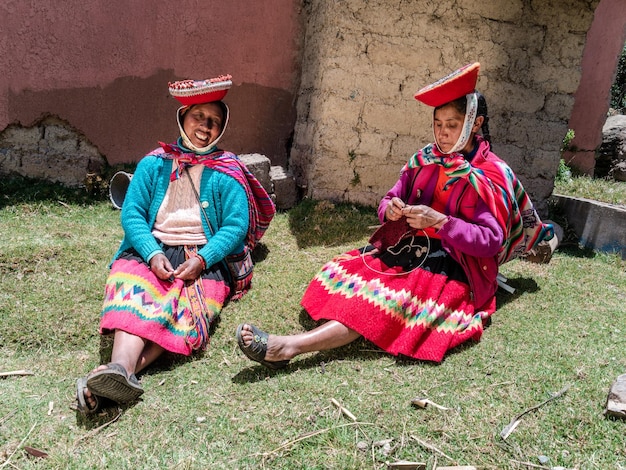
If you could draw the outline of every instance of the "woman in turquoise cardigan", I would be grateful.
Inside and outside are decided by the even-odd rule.
[[[236,285],[225,260],[228,255],[252,249],[265,231],[275,212],[274,206],[263,188],[236,156],[218,149],[217,145],[228,123],[229,111],[222,99],[232,84],[230,75],[213,79],[201,81],[186,80],[169,84],[170,93],[183,104],[176,114],[180,136],[175,144],[162,144],[140,161],[130,183],[121,211],[121,221],[124,237],[112,263],[106,286],[99,330],[101,334],[111,334],[114,338],[111,361],[99,366],[77,381],[78,409],[88,415],[100,409],[103,397],[118,403],[134,402],[144,391],[136,375],[165,351],[186,355],[207,347],[211,325],[228,299],[239,298],[247,288]]]

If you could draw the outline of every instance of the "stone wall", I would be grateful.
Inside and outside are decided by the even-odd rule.
[[[66,122],[54,117],[47,117],[31,127],[26,128],[18,125],[8,126],[4,131],[0,132],[0,174],[17,174],[28,177],[62,184],[69,187],[85,186],[88,174],[99,174],[103,172],[106,162],[97,149],[79,132]]]
[[[481,66],[478,88],[487,97],[491,119],[490,126],[495,152],[512,166],[543,213],[552,190],[562,142],[580,77],[580,64],[585,40],[598,0],[495,0],[415,0],[312,0],[306,3],[307,21],[301,83],[294,140],[290,160],[291,168],[298,182],[311,197],[375,205],[396,180],[400,169],[410,155],[432,140],[431,120],[433,111],[413,99],[415,91],[467,63],[479,61]]]

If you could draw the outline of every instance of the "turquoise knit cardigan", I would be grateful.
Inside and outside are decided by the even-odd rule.
[[[247,233],[249,221],[248,201],[244,188],[233,178],[218,171],[205,167],[203,171],[199,189],[200,200],[215,232],[213,236],[199,208],[203,227],[208,243],[197,252],[204,258],[207,266],[215,264],[231,253],[241,251]],[[154,223],[170,182],[170,175],[172,171],[172,161],[151,155],[147,155],[138,164],[127,191],[121,211],[121,224],[124,231],[124,237],[114,259],[118,258],[122,252],[133,247],[147,263],[157,253],[163,253],[161,246],[152,234]]]

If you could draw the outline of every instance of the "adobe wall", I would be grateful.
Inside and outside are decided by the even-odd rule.
[[[60,0],[53,2],[0,1],[0,15],[3,19],[0,49],[0,169],[4,158],[7,168],[23,168],[37,158],[44,160],[34,175],[53,173],[57,154],[47,151],[56,144],[44,140],[62,127],[67,150],[80,162],[93,157],[93,148],[111,164],[136,161],[158,145],[159,140],[170,141],[178,137],[175,115],[178,103],[168,95],[167,82],[184,78],[203,79],[226,73],[232,74],[234,86],[225,100],[231,108],[231,121],[222,146],[237,153],[262,153],[278,164],[285,164],[295,121],[295,99],[299,85],[302,17],[300,3],[287,0],[265,0],[252,3],[246,0],[217,1],[117,0]],[[89,149],[81,154],[81,146]],[[49,118],[54,124],[49,130]]]
[[[544,214],[559,160],[559,149],[565,134],[581,72],[580,67],[585,38],[598,1],[568,0],[424,0],[420,1],[356,0],[314,0],[306,3],[307,20],[301,90],[298,103],[294,143],[291,154],[291,167],[297,179],[311,197],[375,205],[396,180],[401,167],[414,152],[432,140],[431,122],[432,110],[414,100],[414,91],[467,63],[479,61],[482,65],[478,88],[488,99],[494,150],[512,166]]]

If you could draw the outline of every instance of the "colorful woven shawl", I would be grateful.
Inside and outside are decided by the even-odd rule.
[[[205,155],[199,155],[186,151],[177,144],[167,144],[160,142],[161,148],[156,150],[152,155],[174,160],[173,169],[170,179],[172,181],[179,178],[186,166],[197,164],[202,164],[232,177],[240,183],[246,192],[249,203],[249,226],[246,238],[246,243],[252,251],[257,243],[263,236],[275,214],[275,206],[268,194],[256,178],[240,160],[232,153],[219,150]]]
[[[498,256],[498,263],[502,264],[519,255],[529,251],[542,240],[550,240],[554,234],[552,225],[542,223],[531,201],[522,185],[508,165],[498,158],[480,162],[480,166],[471,164],[461,153],[445,154],[441,153],[434,144],[430,144],[411,157],[403,169],[415,169],[434,164],[441,165],[450,179],[443,189],[446,190],[459,181],[463,181],[471,185],[493,214],[503,231],[504,241]],[[478,134],[476,138],[480,146],[487,146],[488,151],[488,143]]]

